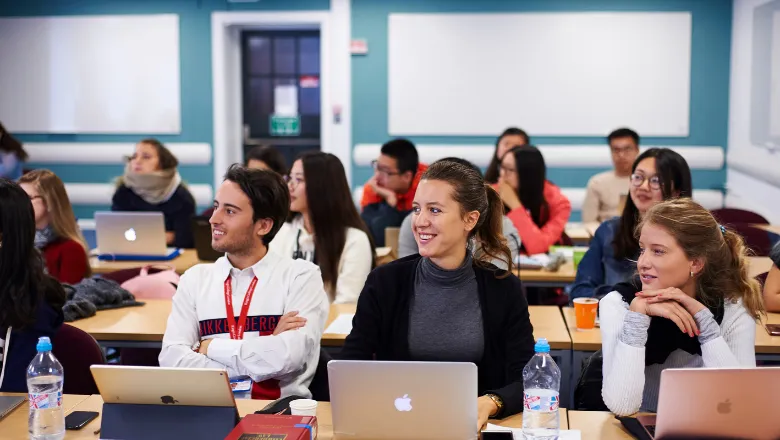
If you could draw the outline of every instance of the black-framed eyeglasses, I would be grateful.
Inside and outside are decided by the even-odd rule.
[[[400,175],[401,173],[397,171],[391,171],[380,167],[378,163],[378,160],[374,160],[370,163],[374,171],[385,175],[389,177],[390,176]]]
[[[661,188],[661,182],[659,176],[654,175],[649,178],[643,175],[639,174],[632,174],[630,178],[631,185],[635,187],[639,187],[643,185],[646,180],[649,182],[649,187],[652,189],[657,190]]]

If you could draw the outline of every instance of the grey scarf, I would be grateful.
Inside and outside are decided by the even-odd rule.
[[[145,201],[151,204],[155,205],[163,203],[169,200],[173,195],[181,183],[181,178],[178,172],[175,168],[143,174],[133,173],[130,169],[130,165],[128,164],[122,177],[120,183],[125,185]]]
[[[49,244],[58,239],[58,237],[51,225],[47,225],[44,229],[40,230],[36,230],[35,238],[34,242],[35,248],[39,249],[39,250],[44,248]]]

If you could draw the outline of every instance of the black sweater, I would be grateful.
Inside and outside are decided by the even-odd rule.
[[[195,214],[196,205],[193,197],[185,187],[180,184],[169,200],[159,204],[152,204],[144,200],[128,187],[121,184],[117,189],[112,199],[111,211],[159,212],[163,212],[166,232],[174,232],[175,236],[172,246],[180,248],[194,248],[194,239],[192,231],[191,219]]]
[[[499,280],[493,271],[474,265],[483,320],[485,342],[483,357],[478,364],[478,387],[479,395],[490,393],[500,396],[504,403],[504,408],[496,417],[501,418],[521,412],[523,407],[523,385],[522,370],[534,353],[534,340],[527,302],[522,293],[520,280],[514,274]],[[338,358],[360,360],[412,361],[408,343],[410,302],[414,292],[414,273],[421,256],[413,255],[380,267],[370,273],[358,301],[352,329]]]

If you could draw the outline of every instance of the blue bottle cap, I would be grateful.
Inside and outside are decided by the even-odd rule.
[[[536,353],[549,353],[550,351],[550,346],[546,338],[539,338],[536,343],[534,347]]]
[[[37,351],[40,352],[51,351],[52,349],[52,345],[51,341],[49,337],[40,337],[36,346]]]

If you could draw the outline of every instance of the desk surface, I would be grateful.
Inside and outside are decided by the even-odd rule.
[[[90,266],[94,274],[103,274],[124,269],[136,268],[148,265],[160,265],[173,266],[178,274],[182,274],[188,269],[199,263],[210,263],[208,262],[201,262],[197,257],[197,252],[193,249],[183,249],[180,255],[172,260],[168,261],[124,261],[118,262],[106,261],[102,261],[95,257],[90,257]]]
[[[28,433],[27,427],[28,419],[29,404],[25,402],[15,409],[6,417],[0,421],[0,438],[5,439],[28,439]],[[90,397],[86,395],[73,395],[65,394],[63,397],[63,406],[66,415],[73,411],[76,406],[82,403]],[[13,395],[26,396],[26,394],[12,393],[0,393],[0,396],[8,396]],[[91,436],[94,431],[95,428],[89,432]],[[98,438],[94,435],[86,438]],[[90,424],[90,427],[98,425]],[[67,435],[66,438],[72,438]]]
[[[576,329],[576,319],[573,307],[565,307],[561,309],[563,313],[563,317],[571,337],[573,350],[582,351],[595,351],[601,349],[601,336],[600,329],[597,327],[592,330],[582,331]]]
[[[749,267],[749,276],[753,278],[761,274],[766,273],[772,268],[773,264],[772,260],[768,257],[749,257],[750,264]]]
[[[756,228],[761,229],[774,234],[780,235],[780,225],[755,224],[750,225]]]
[[[626,431],[612,413],[607,412],[589,411],[569,411],[568,414],[570,429],[581,430],[581,440],[632,440],[635,438]]]
[[[333,439],[333,431],[331,406],[329,402],[320,402],[317,409],[318,427],[318,439],[323,440]],[[100,416],[80,431],[68,431],[65,438],[68,440],[95,439],[99,437],[93,433],[100,427]],[[241,417],[261,409],[267,405],[269,401],[237,399],[237,408]],[[75,409],[82,411],[101,411],[103,402],[99,395],[93,395],[83,400]],[[522,413],[502,420],[490,422],[503,426],[517,428],[522,427]],[[567,411],[561,408],[560,413],[561,429],[568,429]],[[26,436],[26,411],[23,411],[24,418],[23,423],[15,422],[23,427]],[[5,428],[5,423],[0,426]]]
[[[580,223],[568,223],[565,227],[565,232],[568,237],[575,243],[585,243],[589,242],[592,237],[592,235],[584,224]]]
[[[567,261],[559,267],[557,271],[553,272],[543,270],[515,270],[515,274],[524,282],[542,282],[561,283],[561,285],[569,284],[574,282],[576,276],[576,272],[572,261]]]
[[[165,299],[147,299],[144,306],[114,309],[99,311],[95,316],[75,321],[68,324],[81,329],[90,334],[98,341],[142,341],[161,342],[165,332],[168,316],[170,315],[172,301]]]
[[[755,346],[757,354],[780,354],[780,336],[770,336],[763,325],[764,324],[758,324],[756,328]],[[764,322],[772,324],[780,324],[780,313],[768,313]]]

